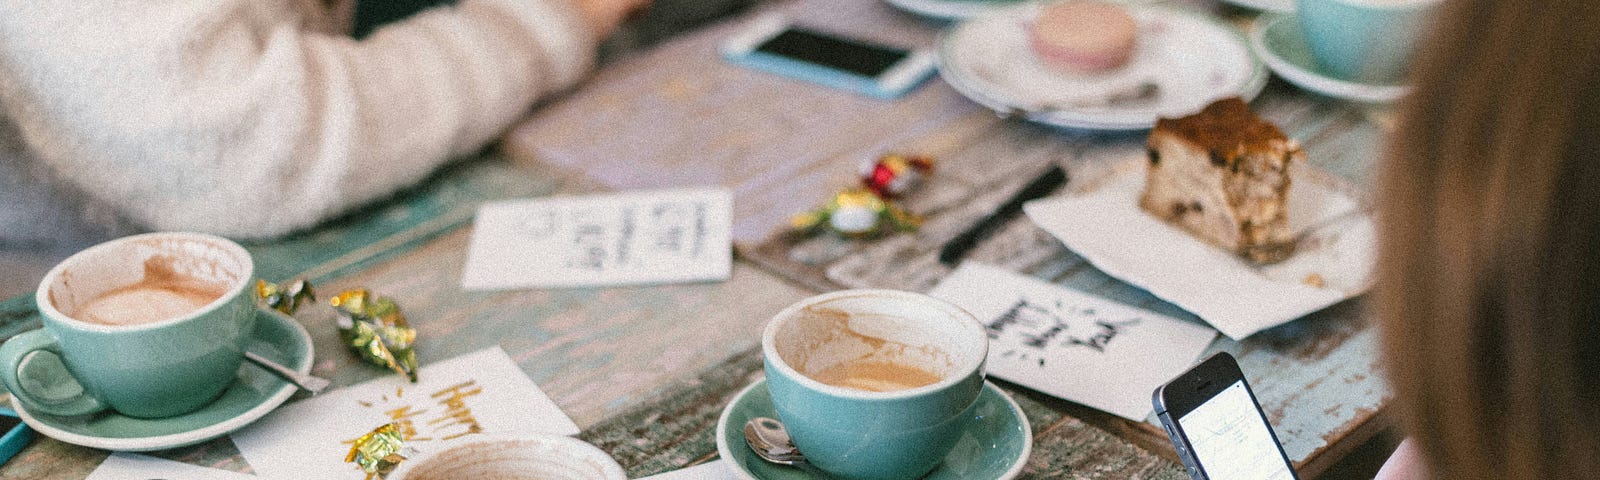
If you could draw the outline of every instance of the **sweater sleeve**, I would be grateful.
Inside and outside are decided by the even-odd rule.
[[[594,42],[567,0],[462,0],[455,6],[432,9],[382,29],[361,41],[306,31],[286,6],[262,0],[113,0],[74,2],[0,1],[0,106],[17,126],[33,154],[60,177],[136,222],[154,229],[204,231],[240,238],[267,238],[298,230],[422,180],[446,160],[476,151],[521,117],[537,98],[572,85],[593,63]]]

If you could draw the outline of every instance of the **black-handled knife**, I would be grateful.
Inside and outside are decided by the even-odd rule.
[[[1053,165],[1025,186],[1005,202],[998,209],[946,243],[940,250],[938,257],[939,262],[948,266],[953,266],[969,251],[1001,225],[1020,212],[1025,202],[1046,196],[1067,182],[1067,176],[1064,170],[1057,165]]]

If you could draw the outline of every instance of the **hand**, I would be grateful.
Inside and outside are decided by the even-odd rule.
[[[573,0],[576,7],[592,35],[597,39],[603,39],[611,34],[627,16],[647,6],[652,0]]]

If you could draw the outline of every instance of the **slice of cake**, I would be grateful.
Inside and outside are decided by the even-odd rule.
[[[1283,260],[1293,253],[1292,239],[1287,224],[1287,202],[1290,183],[1289,167],[1305,156],[1298,144],[1290,140],[1274,125],[1254,115],[1243,100],[1236,97],[1216,101],[1194,115],[1176,119],[1160,119],[1149,136],[1147,180],[1140,202],[1142,209],[1199,237],[1256,263],[1270,263]]]

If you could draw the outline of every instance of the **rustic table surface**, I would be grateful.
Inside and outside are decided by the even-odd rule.
[[[717,44],[741,24],[734,18],[613,62],[572,95],[543,106],[509,135],[497,152],[449,167],[423,186],[385,203],[282,241],[249,245],[263,279],[310,278],[324,293],[363,286],[399,299],[422,337],[419,358],[424,364],[498,344],[584,431],[582,438],[606,449],[636,478],[716,459],[716,418],[731,395],[760,376],[759,331],[768,317],[795,300],[834,289],[868,287],[926,291],[951,270],[935,261],[937,247],[990,211],[1038,171],[1053,162],[1079,182],[1143,154],[1143,133],[1111,134],[1057,129],[1001,118],[962,97],[937,78],[897,102],[874,100],[727,65],[716,56]],[[735,192],[735,263],[730,280],[714,283],[615,288],[462,292],[459,281],[474,211],[482,201],[687,185],[720,185]],[[1375,331],[1359,303],[1352,300],[1237,342],[1221,337],[1210,348],[1236,355],[1303,478],[1317,478],[1358,445],[1387,429],[1384,412],[1390,396],[1379,372]],[[1132,421],[997,381],[1023,407],[1035,434],[1035,447],[1024,474],[1028,478],[1186,478],[1157,424]],[[854,180],[858,163],[888,151],[935,156],[939,170],[905,204],[928,219],[921,231],[867,240],[793,237],[782,230],[788,216],[814,207]],[[1390,118],[1386,112],[1307,94],[1274,80],[1252,106],[1306,146],[1310,163],[1359,187],[1369,186],[1377,150]],[[1097,270],[1025,219],[1017,219],[980,244],[967,257],[1197,323],[1200,319]],[[942,26],[874,2],[855,0],[799,0],[768,5],[806,24],[903,45],[930,45]],[[83,478],[108,452],[41,438],[0,469],[0,478]],[[331,316],[301,315],[318,351],[312,372],[348,386],[386,373],[363,365],[339,346]],[[227,437],[154,455],[200,465],[250,471]],[[0,338],[39,326],[30,297],[0,302]],[[1187,1],[1183,5],[1239,19],[1249,13]]]

